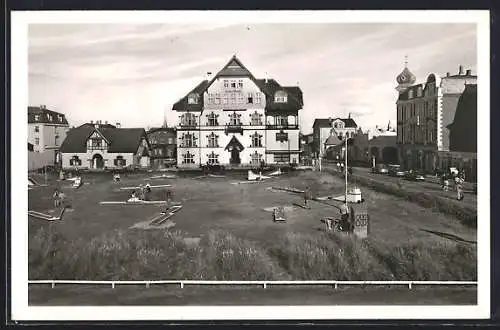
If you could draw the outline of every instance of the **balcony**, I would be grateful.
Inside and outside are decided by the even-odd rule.
[[[178,127],[179,129],[188,130],[192,130],[197,128],[197,123],[195,122],[181,122]]]
[[[267,129],[274,129],[278,130],[285,129],[299,129],[299,126],[296,124],[277,125],[272,125],[268,124],[266,126]]]
[[[225,130],[225,134],[227,135],[231,133],[241,133],[239,134],[243,135],[243,128],[241,124],[241,123],[237,124],[232,124],[226,125]]]

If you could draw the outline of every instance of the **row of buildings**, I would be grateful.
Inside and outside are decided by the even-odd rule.
[[[477,163],[477,76],[460,66],[458,73],[441,77],[431,73],[424,83],[418,83],[406,64],[402,72],[397,77],[396,124],[362,130],[353,117],[315,119],[312,134],[304,135],[300,134],[299,113],[304,107],[303,95],[299,86],[283,86],[271,78],[257,79],[234,55],[213,77],[209,75],[175,103],[172,108],[179,118],[175,126],[154,128],[147,131],[142,128],[126,128],[99,121],[87,123],[71,129],[64,115],[47,109],[45,106],[28,108],[28,144],[30,169],[56,164],[66,168],[108,169],[126,167],[159,167],[173,165],[188,168],[194,168],[207,164],[239,167],[259,165],[263,163],[281,165],[309,163],[316,159],[338,155],[344,139],[348,139],[348,150],[351,161],[369,164],[384,162],[400,164],[406,168],[422,169],[428,172],[453,166],[475,170]]]
[[[348,138],[348,157],[353,161],[372,165],[376,163],[399,164],[408,169],[419,169],[429,173],[453,167],[464,169],[468,177],[475,181],[477,165],[477,76],[460,66],[458,72],[453,75],[449,73],[442,77],[430,73],[424,83],[416,83],[416,78],[405,64],[403,71],[397,77],[396,128],[390,124],[385,128],[378,127],[363,131],[352,118],[338,118],[316,119],[313,125],[313,133],[302,137],[303,159],[329,158],[338,156],[344,143],[344,139]]]
[[[300,155],[299,134],[299,112],[303,107],[302,91],[296,86],[283,86],[273,79],[257,79],[234,55],[225,66],[212,78],[203,80],[173,106],[172,110],[179,114],[179,120],[176,126],[171,128],[165,127],[145,131],[141,128],[124,128],[99,121],[89,123],[70,129],[64,115],[58,114],[43,107],[28,107],[28,113],[41,113],[44,121],[30,115],[28,119],[29,132],[28,145],[34,145],[30,154],[30,169],[36,168],[43,164],[58,164],[64,168],[110,169],[129,166],[139,167],[171,165],[174,161],[178,167],[195,168],[206,164],[232,166],[257,166],[263,163],[270,164],[298,164]],[[47,127],[57,127],[57,141],[51,142],[41,131],[55,132]],[[59,122],[45,121],[46,115],[64,119]]]

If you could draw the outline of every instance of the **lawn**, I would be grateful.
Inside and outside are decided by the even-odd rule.
[[[232,184],[245,179],[245,175],[234,173],[227,177],[195,179],[191,177],[149,180],[152,185],[171,184],[175,200],[185,206],[172,219],[167,228],[153,229],[141,229],[141,224],[160,212],[160,206],[99,205],[100,201],[125,201],[130,193],[118,188],[146,183],[150,173],[124,175],[120,184],[113,183],[111,174],[84,174],[85,185],[76,190],[68,183],[49,178],[49,187],[39,187],[29,191],[29,208],[41,212],[49,212],[52,206],[51,195],[57,185],[67,194],[71,207],[62,221],[51,223],[29,218],[30,278],[107,279],[166,279],[171,278],[236,279],[389,279],[436,280],[441,279],[476,280],[476,244],[460,243],[455,240],[476,242],[476,230],[464,226],[456,219],[433,211],[396,197],[362,188],[370,216],[371,232],[368,240],[362,241],[325,232],[320,219],[325,216],[338,216],[335,202],[322,203],[310,201],[311,210],[293,207],[293,203],[302,201],[302,195],[271,190],[271,186],[303,188],[309,187],[314,196],[341,195],[344,189],[342,180],[327,173],[309,172],[297,172],[256,184]],[[277,206],[285,206],[286,223],[273,223],[271,210]],[[152,199],[162,200],[165,194],[164,189],[153,189]]]

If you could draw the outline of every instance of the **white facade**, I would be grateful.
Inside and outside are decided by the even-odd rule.
[[[241,166],[258,166],[263,162],[269,164],[280,164],[299,163],[299,127],[297,110],[271,113],[266,111],[267,95],[261,89],[254,78],[249,73],[239,76],[217,76],[201,94],[192,93],[187,96],[188,105],[203,101],[201,111],[184,111],[176,109],[179,116],[179,122],[177,126],[177,162],[179,167],[191,167],[195,168],[207,164],[215,164]],[[283,88],[276,92],[274,101],[286,103],[290,95]],[[232,65],[239,69],[240,62],[236,60]]]
[[[345,123],[341,119],[337,119],[332,122],[332,125],[331,134],[335,134],[337,136],[341,137],[342,139],[347,135],[348,138],[353,138],[355,135],[357,131],[357,127],[346,127]]]

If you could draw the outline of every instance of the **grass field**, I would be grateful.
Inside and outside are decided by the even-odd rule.
[[[113,183],[110,174],[83,175],[88,184],[74,191],[69,183],[58,182],[53,178],[49,178],[50,187],[39,187],[29,191],[29,208],[37,211],[49,212],[52,206],[51,195],[56,185],[67,194],[71,207],[60,222],[49,223],[29,218],[29,279],[111,279],[115,280],[142,279],[206,279],[229,280],[274,279],[399,280],[476,280],[476,246],[462,241],[476,242],[476,230],[462,225],[457,219],[435,212],[399,198],[363,188],[363,193],[370,216],[371,230],[370,239],[362,241],[325,232],[320,219],[325,216],[336,216],[338,212],[335,206],[310,201],[311,210],[291,206],[295,202],[300,202],[302,197],[291,193],[268,190],[272,186],[303,188],[310,187],[314,196],[323,196],[329,194],[342,195],[344,181],[329,174],[313,172],[300,172],[255,184],[230,184],[244,179],[244,175],[234,174],[230,177],[196,179],[188,178],[150,180],[152,184],[173,184],[174,200],[183,203],[184,208],[174,216],[168,226],[160,229],[143,229],[140,225],[161,211],[159,206],[145,206],[99,205],[100,201],[122,201],[127,199],[129,192],[121,191],[120,187],[137,185],[153,174],[132,174],[123,176],[120,184]],[[270,209],[279,205],[286,206],[287,223],[273,223]],[[165,193],[162,189],[153,191],[152,199],[162,199]]]

